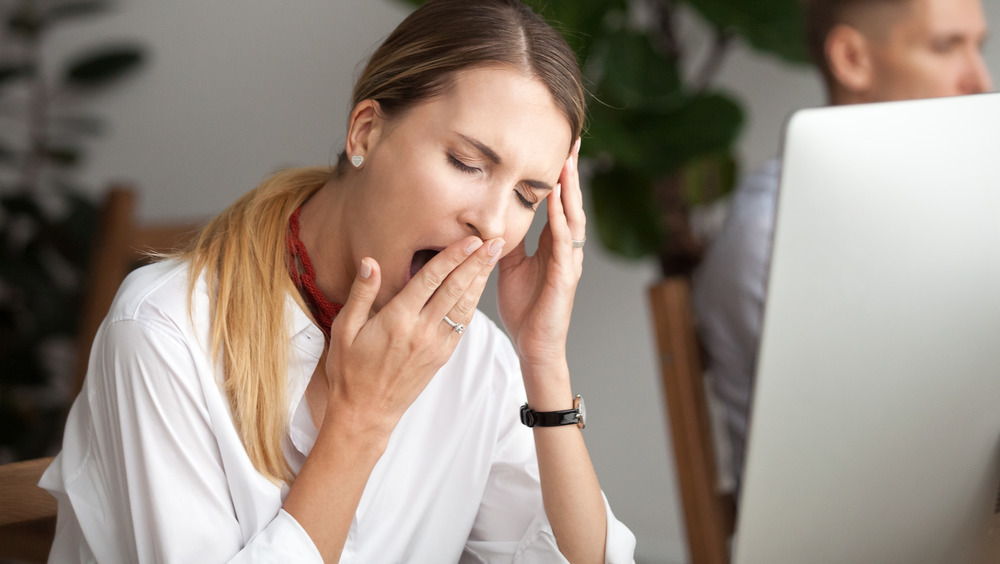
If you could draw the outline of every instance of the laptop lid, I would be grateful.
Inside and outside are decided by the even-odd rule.
[[[955,98],[814,109],[797,112],[787,124],[773,251],[735,550],[737,563],[925,563],[1000,562],[1000,516],[996,515],[1000,482],[1000,93]]]

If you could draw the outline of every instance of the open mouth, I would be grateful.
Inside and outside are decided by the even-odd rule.
[[[411,261],[410,274],[411,278],[436,255],[440,252],[440,249],[422,249],[416,252],[415,252]]]

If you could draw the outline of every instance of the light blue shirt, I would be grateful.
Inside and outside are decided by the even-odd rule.
[[[708,354],[706,375],[718,399],[724,407],[726,427],[732,443],[733,470],[738,487],[744,462],[746,442],[768,271],[771,254],[775,217],[775,209],[781,165],[779,159],[772,159],[743,180],[734,193],[730,212],[722,231],[709,250],[693,277],[693,294],[695,313],[701,340]]]

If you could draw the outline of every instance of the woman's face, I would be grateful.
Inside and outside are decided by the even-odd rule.
[[[368,255],[376,259],[382,268],[382,286],[374,307],[382,308],[436,252],[470,234],[486,240],[502,236],[505,254],[522,241],[538,208],[557,182],[573,141],[569,123],[543,84],[507,67],[484,67],[460,72],[448,93],[410,109],[402,116],[389,121],[376,117],[367,136],[366,161],[357,174],[360,181],[350,196],[356,199],[349,220],[353,265]]]

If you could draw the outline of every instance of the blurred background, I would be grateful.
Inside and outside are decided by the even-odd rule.
[[[139,192],[138,216],[143,221],[205,218],[218,212],[278,167],[331,164],[342,146],[350,91],[361,62],[412,7],[395,0],[301,0],[294,5],[230,0],[192,1],[118,0],[110,10],[94,10],[94,2],[68,2],[59,22],[37,33],[35,43],[13,42],[10,28],[0,38],[0,195],[6,203],[0,213],[0,348],[2,461],[51,453],[51,441],[58,431],[40,431],[38,421],[19,419],[18,403],[33,403],[55,412],[67,398],[66,381],[73,365],[71,338],[56,328],[29,360],[15,348],[25,312],[12,305],[23,268],[14,264],[42,229],[22,218],[27,207],[61,225],[81,246],[64,249],[70,258],[43,261],[44,269],[61,271],[62,281],[41,295],[65,297],[53,313],[69,321],[87,248],[82,243],[103,195],[112,183],[128,183]],[[667,270],[661,253],[633,241],[605,241],[616,253],[599,244],[593,190],[587,190],[591,232],[570,338],[570,359],[576,391],[586,396],[588,408],[586,438],[604,490],[619,518],[636,533],[638,563],[683,563],[687,557],[646,291]],[[708,71],[713,92],[727,100],[720,111],[736,106],[735,125],[719,134],[718,145],[707,151],[725,177],[716,193],[689,201],[697,210],[694,231],[708,231],[723,218],[725,197],[715,200],[735,179],[779,153],[783,123],[793,110],[825,104],[819,76],[776,41],[765,54],[739,33],[723,34],[690,6],[678,1],[670,23],[685,51],[677,76],[695,86]],[[49,137],[45,163],[29,175],[37,186],[25,187],[26,162],[18,153],[19,144],[31,134],[30,120],[64,117],[77,123],[72,132]],[[29,56],[36,62],[34,75],[44,77],[51,105],[25,112],[40,91],[24,82],[24,70],[9,62]],[[584,138],[590,173],[608,172],[607,142]],[[649,26],[658,14],[636,10],[621,14],[621,28]],[[596,195],[602,204],[631,197],[606,178]],[[41,386],[18,380],[22,367],[35,362],[48,374]],[[97,44],[112,46],[100,67],[78,70]],[[1000,76],[1000,42],[988,43],[984,56],[993,76]],[[684,149],[649,142],[642,150],[661,153],[665,163]],[[1000,27],[1000,2],[984,1],[987,20]],[[0,1],[8,28],[21,1]],[[492,289],[480,307],[490,316],[496,315]],[[713,45],[726,44],[724,56],[713,62]],[[27,189],[40,204],[16,200]],[[692,120],[690,136],[701,130],[699,120]]]

